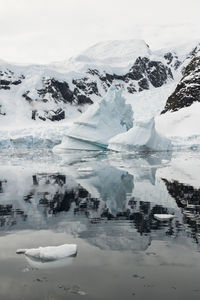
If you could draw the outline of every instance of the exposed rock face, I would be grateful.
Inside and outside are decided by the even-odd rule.
[[[2,111],[2,106],[0,104],[0,115],[6,115],[5,112]]]
[[[138,57],[128,73],[121,75],[113,74],[109,74],[105,72],[102,74],[97,70],[89,70],[88,73],[94,76],[96,75],[98,76],[106,92],[110,86],[114,83],[116,85],[120,83],[120,87],[124,87],[129,93],[133,93],[147,89],[149,89],[150,85],[154,87],[159,87],[166,83],[168,79],[173,79],[172,72],[170,68],[159,61],[152,61],[148,58],[144,57]]]
[[[76,79],[78,80],[73,79],[72,82],[76,87],[75,90],[75,94],[80,94],[80,92],[84,92],[87,96],[94,94],[98,95],[96,96],[101,96],[98,90],[97,83],[94,81],[90,81],[89,78],[85,77],[81,78],[83,79]]]
[[[44,121],[46,121],[46,119],[48,119],[52,121],[59,121],[65,118],[65,111],[61,110],[63,109],[58,109],[56,110],[52,110],[41,112],[43,113],[36,111],[38,110],[33,110],[32,113],[32,119],[35,120],[38,118]]]
[[[11,70],[7,69],[5,70],[0,70],[0,90],[2,89],[6,90],[10,90],[11,86],[14,85],[18,85],[22,83],[22,81],[25,77],[22,75],[15,75]]]
[[[175,53],[171,52],[168,52],[164,54],[164,57],[167,63],[167,65],[171,66],[170,67],[175,69],[176,71],[181,64],[181,61],[179,60],[177,55]]]
[[[131,68],[129,73],[126,76],[132,79],[138,80],[138,85],[139,83],[140,89],[138,90],[147,89],[148,89],[149,85],[149,83],[154,87],[159,87],[166,83],[168,79],[173,79],[173,75],[172,74],[171,69],[164,65],[162,62],[150,60],[148,58],[144,57],[143,58],[139,57],[136,61],[132,68]]]
[[[192,60],[186,68],[184,74],[184,75],[180,82],[177,86],[174,92],[168,99],[166,103],[166,105],[162,113],[166,113],[168,111],[177,111],[182,108],[190,106],[196,101],[200,102],[200,51]]]
[[[78,88],[76,88],[72,91],[69,87],[68,83],[64,81],[63,82],[59,81],[54,78],[43,78],[43,88],[37,90],[37,96],[34,98],[31,97],[31,91],[26,91],[22,96],[30,103],[36,103],[40,102],[45,103],[54,102],[52,103],[57,104],[57,108],[55,109],[38,111],[36,108],[32,112],[32,119],[35,120],[38,118],[44,121],[48,119],[52,121],[59,121],[65,118],[65,112],[63,109],[63,104],[72,104],[80,106],[86,104],[91,104],[94,102],[90,98],[85,95],[80,93]],[[82,87],[78,81],[77,85],[78,83]]]

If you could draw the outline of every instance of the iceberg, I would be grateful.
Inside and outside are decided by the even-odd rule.
[[[57,246],[52,246],[35,248],[27,249],[19,249],[15,252],[18,254],[24,254],[29,257],[39,260],[44,261],[50,261],[62,259],[67,257],[71,257],[76,256],[77,252],[77,245],[75,244],[63,244],[65,245]]]
[[[128,150],[126,151],[139,150],[149,150],[158,151],[171,150],[171,144],[170,140],[164,137],[160,136],[157,132],[155,128],[155,122],[154,118],[153,118],[146,122],[141,122],[137,124],[127,132],[120,134],[117,135],[109,140],[109,144],[108,148],[111,150],[117,151],[121,151]]]
[[[154,218],[160,221],[166,221],[171,220],[176,217],[174,216],[176,215],[169,214],[154,214]]]
[[[125,100],[122,96],[122,90],[117,90],[113,87],[111,87],[108,92],[106,96],[99,102],[94,104],[74,123],[67,133],[67,137],[64,137],[61,144],[54,147],[54,151],[60,151],[68,149],[73,150],[94,150],[107,149],[109,139],[118,134],[123,133],[132,128],[133,124],[133,112],[130,104],[126,104]]]

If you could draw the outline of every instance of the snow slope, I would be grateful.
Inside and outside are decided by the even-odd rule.
[[[163,135],[170,139],[174,148],[180,148],[191,147],[193,148],[200,147],[200,102],[195,102],[189,107],[183,108],[176,112],[168,112],[164,114],[157,117],[156,120],[156,128],[159,134]]]
[[[149,57],[152,53],[148,45],[142,40],[132,39],[134,40],[112,40],[98,43],[82,52],[77,56],[73,57],[68,61],[66,62],[66,66],[69,70],[74,71],[79,71],[83,72],[90,68],[113,73],[122,74],[126,72],[130,69],[134,62],[139,56],[144,57]]]

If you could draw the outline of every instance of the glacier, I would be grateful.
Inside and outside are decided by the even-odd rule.
[[[75,150],[92,150],[107,149],[109,139],[116,135],[116,134],[125,132],[130,129],[133,125],[133,113],[131,105],[125,103],[125,100],[122,96],[122,91],[120,90],[118,91],[115,87],[111,87],[108,92],[106,96],[98,103],[93,104],[77,121],[75,121],[67,133],[67,137],[64,138],[61,144],[54,147],[54,151],[62,151],[68,149]]]

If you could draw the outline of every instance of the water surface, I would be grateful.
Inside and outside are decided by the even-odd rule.
[[[55,155],[50,151],[42,150],[28,152],[4,151],[0,156],[0,276],[0,299],[7,299],[94,299],[155,299],[159,297],[163,299],[199,299],[200,295],[199,279],[200,275],[199,230],[200,223],[199,212],[200,208],[199,165],[199,152],[149,153],[124,154],[105,152],[68,152],[62,155]],[[66,243],[77,243],[79,252],[76,257],[55,262],[45,263],[36,262],[15,253],[17,248],[31,248],[41,246],[60,245]],[[170,213],[176,216],[172,221],[160,222],[154,219],[154,213]]]

